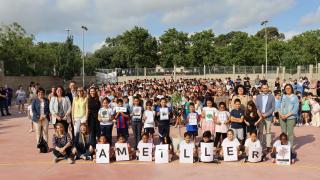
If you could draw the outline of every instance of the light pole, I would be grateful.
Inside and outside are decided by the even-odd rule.
[[[82,57],[82,79],[83,87],[85,87],[85,76],[84,65],[85,57],[84,42],[84,37],[85,31],[88,31],[88,28],[85,26],[81,26],[82,30],[83,42],[82,46],[83,44]]]
[[[265,30],[265,78],[267,79],[268,62],[267,57],[268,53],[267,44],[267,26],[268,20],[266,20],[264,21],[261,22],[262,27],[264,24],[265,28],[264,28]]]
[[[67,31],[67,35],[68,39],[70,36],[71,29],[68,28],[64,30]]]

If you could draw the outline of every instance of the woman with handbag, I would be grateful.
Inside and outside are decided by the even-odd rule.
[[[42,136],[47,143],[48,141],[48,134],[49,106],[49,100],[45,98],[45,91],[43,88],[39,88],[37,91],[37,97],[33,99],[31,107],[32,113],[32,120],[36,129],[36,142],[39,143],[40,136],[41,138]]]

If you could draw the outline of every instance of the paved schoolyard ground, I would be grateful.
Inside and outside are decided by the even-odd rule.
[[[11,179],[74,179],[116,179],[166,179],[170,178],[189,179],[212,179],[216,178],[231,179],[249,179],[253,178],[260,179],[298,179],[303,180],[316,179],[320,180],[320,128],[308,127],[300,127],[295,129],[297,146],[296,151],[298,154],[298,160],[295,165],[287,166],[280,166],[273,164],[269,161],[255,164],[238,162],[215,164],[198,163],[192,164],[181,164],[177,161],[167,164],[155,164],[152,162],[144,163],[136,161],[120,162],[102,165],[87,161],[76,161],[76,163],[71,165],[66,163],[66,161],[61,161],[57,164],[53,164],[51,153],[43,154],[37,153],[34,133],[28,133],[30,126],[30,121],[24,115],[19,115],[13,110],[13,116],[0,117],[0,180]],[[273,136],[278,136],[280,132],[280,127],[273,127],[272,130],[274,132]],[[179,130],[172,127],[172,134],[177,135]],[[50,128],[50,137],[52,137],[53,128]]]

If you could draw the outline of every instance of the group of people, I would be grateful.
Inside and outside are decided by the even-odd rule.
[[[67,93],[62,85],[53,87],[47,97],[44,89],[40,87],[35,87],[28,113],[36,130],[36,142],[43,138],[48,143],[48,124],[54,125],[55,132],[52,138],[52,145],[55,163],[62,157],[73,163],[75,159],[94,160],[96,144],[108,144],[112,146],[116,143],[129,143],[129,130],[131,126],[133,140],[129,149],[132,159],[139,150],[139,143],[149,142],[155,144],[159,142],[163,144],[169,144],[170,157],[173,158],[179,154],[179,147],[174,147],[170,127],[186,127],[183,143],[191,143],[195,145],[195,158],[200,153],[197,147],[203,142],[213,142],[215,153],[218,159],[223,153],[222,148],[226,142],[234,143],[240,155],[245,157],[250,146],[261,146],[266,156],[269,152],[274,159],[276,152],[276,146],[283,145],[289,145],[293,148],[295,143],[294,138],[294,128],[300,121],[301,116],[306,125],[320,126],[320,116],[319,97],[306,90],[302,93],[295,90],[293,85],[288,83],[279,89],[271,90],[266,79],[260,80],[258,85],[251,86],[249,77],[245,77],[243,84],[240,77],[233,82],[231,78],[211,80],[200,79],[158,80],[138,80],[121,83],[111,83],[98,85],[92,84],[89,88],[77,87],[76,82],[70,82]],[[272,145],[271,126],[280,124],[282,133],[278,141]],[[114,127],[116,129],[117,139],[113,139],[112,135]],[[292,163],[295,158],[294,148],[292,151]],[[197,137],[199,132],[202,136],[200,142]],[[306,108],[308,103],[310,109]]]

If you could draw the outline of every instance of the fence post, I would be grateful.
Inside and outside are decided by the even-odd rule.
[[[235,65],[233,65],[233,79],[235,79]]]
[[[282,80],[286,79],[285,78],[285,74],[286,68],[284,67],[282,67]]]
[[[313,73],[313,66],[311,63],[309,66],[309,77],[308,78],[310,82],[311,80],[313,76],[312,77]]]
[[[277,65],[276,72],[276,78],[279,77],[279,67]]]
[[[298,80],[301,76],[301,66],[299,66],[301,65],[297,66],[297,78]]]
[[[265,76],[264,71],[264,65],[262,63],[261,68],[261,75],[264,76]]]
[[[174,81],[176,81],[176,65],[174,65]]]
[[[147,70],[146,72],[146,67],[144,67],[144,77],[146,80],[147,73],[146,75]]]
[[[3,71],[5,71],[4,66],[4,62],[2,61],[0,61],[0,77],[4,77],[5,72]]]
[[[317,66],[317,77],[320,77],[320,63],[318,63]]]
[[[206,79],[206,65],[204,65],[203,69],[204,75],[204,79]]]

